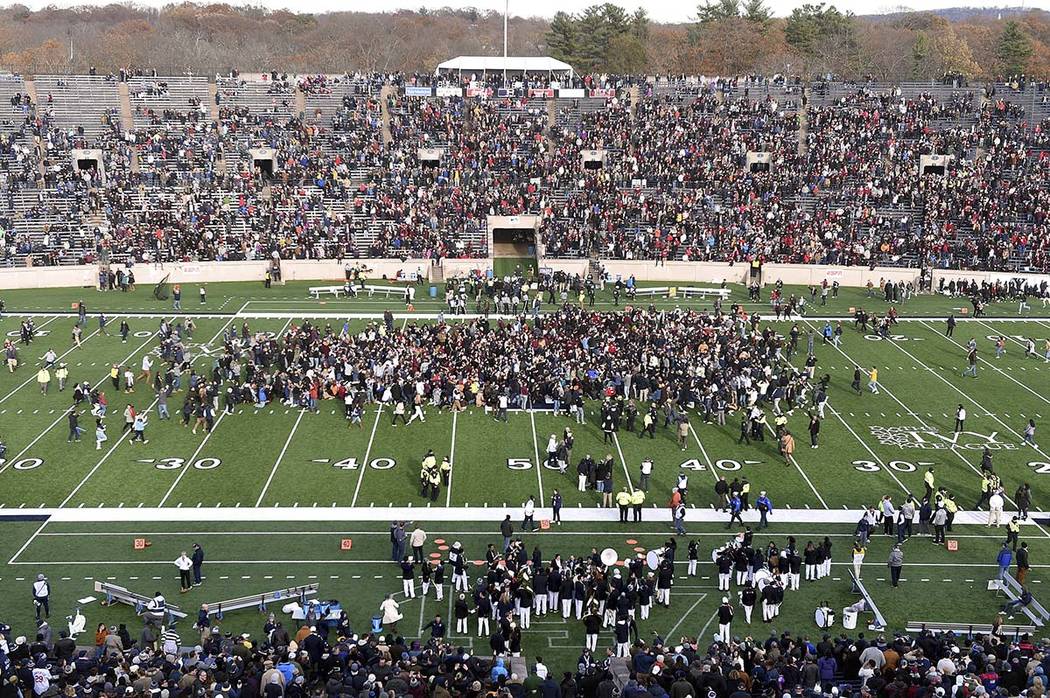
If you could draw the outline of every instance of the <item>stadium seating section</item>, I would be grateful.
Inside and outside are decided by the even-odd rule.
[[[404,78],[373,75],[286,77],[273,75],[211,79],[202,77],[0,76],[0,226],[3,266],[93,263],[104,251],[113,260],[254,260],[279,252],[284,258],[488,256],[487,219],[490,215],[540,214],[544,256],[669,260],[743,260],[754,255],[779,262],[967,268],[1009,271],[1050,269],[1050,91],[1043,83],[982,85],[801,83],[782,80],[617,80],[614,98],[514,97],[405,96]],[[251,155],[272,148],[275,168],[271,177],[255,175]],[[103,168],[76,168],[74,149],[101,150]],[[921,173],[920,160],[929,154],[949,157],[945,173]],[[601,168],[585,167],[580,151],[604,150]],[[751,171],[749,153],[768,153],[769,168]],[[437,162],[421,157],[421,149],[441,154]]]

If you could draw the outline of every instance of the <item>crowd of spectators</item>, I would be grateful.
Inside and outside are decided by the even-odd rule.
[[[980,89],[956,84],[904,89],[870,83],[805,86],[784,76],[705,80],[673,75],[647,80],[617,76],[581,76],[572,85],[613,91],[606,98],[560,99],[530,94],[528,79],[510,97],[404,96],[404,86],[495,86],[503,75],[288,75],[275,72],[261,76],[221,75],[203,96],[173,78],[130,78],[134,123],[122,125],[119,110],[85,105],[82,128],[57,125],[56,105],[69,109],[66,78],[34,102],[18,77],[0,84],[11,105],[0,121],[0,233],[6,263],[91,263],[104,249],[140,262],[264,258],[275,252],[291,258],[415,257],[485,257],[488,215],[541,215],[540,241],[547,256],[666,260],[750,260],[820,264],[933,266],[995,270],[1050,268],[1047,180],[1050,174],[1050,95],[1035,96],[1039,83]],[[73,149],[101,149],[103,167],[76,170],[70,161]],[[920,171],[921,157],[946,155],[946,173]],[[595,149],[599,166],[583,162],[580,152]],[[252,165],[271,153],[264,175]]]

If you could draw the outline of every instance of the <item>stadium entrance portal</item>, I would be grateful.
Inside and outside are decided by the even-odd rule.
[[[492,258],[494,274],[498,276],[517,273],[536,275],[540,253],[538,242],[538,226],[539,220],[537,216],[489,216],[488,227],[490,236],[489,247]]]

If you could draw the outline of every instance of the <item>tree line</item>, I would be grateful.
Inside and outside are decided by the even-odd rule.
[[[783,18],[773,17],[765,0],[704,0],[691,23],[654,23],[643,9],[632,13],[613,3],[594,5],[576,13],[560,12],[550,19],[511,17],[509,52],[514,55],[549,55],[568,62],[580,73],[741,75],[745,74],[830,75],[848,79],[911,80],[938,79],[948,73],[981,80],[1019,74],[1050,76],[1050,13],[1039,10],[960,11],[944,13],[912,12],[883,16],[856,16],[825,3],[807,3]],[[382,13],[346,12],[303,14],[221,4],[202,5],[186,3],[154,9],[125,4],[65,9],[50,7],[35,11],[20,5],[0,9],[0,68],[14,72],[113,72],[122,68],[201,74],[279,70],[297,73],[359,71],[429,73],[440,62],[456,55],[499,55],[502,51],[502,17],[497,13],[469,8]]]

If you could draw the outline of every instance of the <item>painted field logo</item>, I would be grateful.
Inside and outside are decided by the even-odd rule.
[[[1018,447],[1015,443],[999,440],[997,431],[986,434],[969,431],[942,433],[933,428],[910,426],[870,426],[871,434],[881,445],[894,446],[903,449],[938,450],[964,449],[969,450],[982,450],[986,447],[990,450],[1013,450]]]

